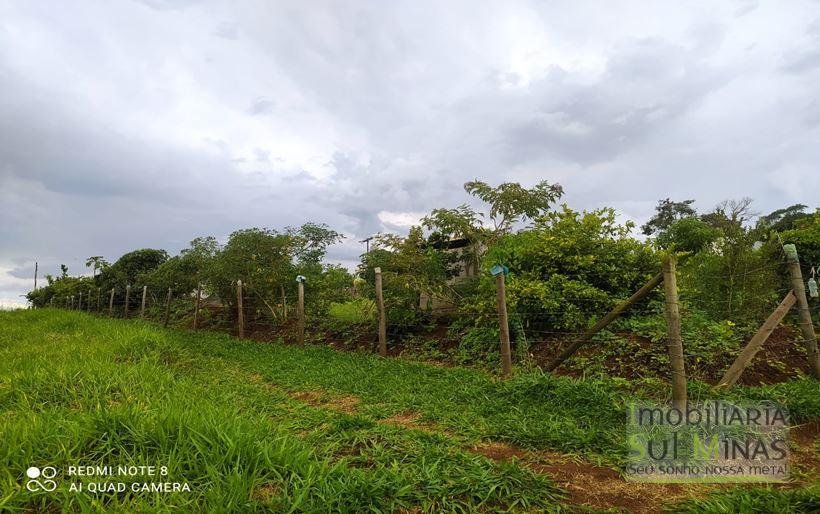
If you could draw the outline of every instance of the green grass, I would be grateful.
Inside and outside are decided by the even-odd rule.
[[[205,511],[384,512],[418,509],[422,511],[554,511],[562,509],[563,495],[546,477],[534,474],[516,462],[495,463],[467,449],[482,440],[496,440],[530,448],[559,450],[614,465],[624,456],[625,403],[635,397],[634,384],[606,379],[576,380],[527,371],[504,382],[477,369],[436,367],[418,363],[336,351],[320,346],[299,347],[239,340],[215,333],[168,331],[147,323],[96,318],[80,313],[44,309],[0,314],[0,511],[31,510]],[[191,493],[153,494],[120,493],[80,494],[66,491],[64,475],[57,493],[29,492],[21,485],[27,466],[107,465],[167,465],[169,481],[189,482]],[[732,393],[746,398],[778,394],[799,420],[816,416],[816,382],[807,380],[770,390],[739,388]],[[292,396],[297,391],[316,391],[330,399],[353,395],[360,401],[354,413],[338,412],[326,405],[313,406]],[[424,431],[380,423],[379,419],[410,410],[435,429]],[[657,398],[665,392],[648,390],[639,394]]]
[[[163,511],[175,508],[185,511],[392,511],[416,507],[428,511],[508,510],[512,508],[554,509],[561,493],[546,479],[513,464],[497,464],[463,449],[465,439],[376,423],[377,416],[391,411],[390,406],[369,406],[363,414],[345,414],[295,401],[286,391],[293,388],[314,389],[324,384],[295,379],[311,366],[326,368],[333,363],[319,358],[329,354],[318,349],[297,349],[236,341],[224,336],[164,331],[145,323],[90,318],[82,314],[42,310],[0,314],[0,438],[0,511],[31,509]],[[56,493],[28,492],[21,485],[28,465],[53,466],[65,471],[69,465],[107,465],[167,465],[169,480],[189,482],[192,492],[171,494],[79,494],[65,491],[66,478]],[[316,359],[297,363],[300,352]]]
[[[748,488],[736,488],[724,490],[711,494],[707,498],[687,501],[675,506],[674,511],[683,514],[707,513],[718,514],[769,514],[774,513],[781,514],[814,513],[820,512],[820,485],[814,484],[804,489],[786,490],[762,487]]]
[[[328,310],[328,315],[331,319],[343,324],[363,324],[372,323],[376,318],[376,305],[372,300],[366,299],[357,299],[342,303],[331,303]]]

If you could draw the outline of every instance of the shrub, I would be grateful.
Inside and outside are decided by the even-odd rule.
[[[615,211],[609,208],[579,213],[564,206],[562,211],[547,214],[537,220],[533,228],[502,237],[497,245],[489,249],[483,260],[485,268],[504,263],[510,270],[507,289],[508,307],[512,314],[518,313],[524,321],[547,330],[575,330],[583,328],[594,319],[607,312],[616,302],[627,298],[647,280],[659,270],[659,260],[651,246],[629,237],[632,223],[617,225]],[[485,298],[493,298],[494,284],[491,279],[485,279],[480,294]],[[484,309],[492,308],[492,302],[484,302]]]

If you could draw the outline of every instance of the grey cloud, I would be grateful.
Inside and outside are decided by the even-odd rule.
[[[85,4],[58,15],[34,3],[3,4],[0,13],[0,292],[11,297],[36,259],[52,274],[63,261],[75,272],[83,271],[85,256],[101,254],[111,261],[129,249],[160,246],[173,252],[197,235],[214,235],[222,239],[238,227],[298,225],[308,219],[328,223],[352,236],[330,256],[351,265],[363,249],[357,240],[386,228],[378,213],[417,213],[470,201],[461,186],[470,179],[562,182],[574,208],[614,205],[642,223],[659,197],[696,197],[705,208],[726,197],[754,196],[762,212],[818,196],[782,178],[800,175],[820,162],[819,97],[812,81],[817,68],[818,21],[807,26],[800,5],[742,2],[697,9],[684,4],[638,3],[612,7],[579,3],[489,3],[477,10],[473,2],[310,3],[253,2],[237,3],[147,0],[142,3]],[[795,44],[760,29],[761,21],[807,39]]]
[[[247,110],[248,114],[255,116],[269,114],[273,111],[276,106],[275,102],[268,98],[260,97],[255,99]]]
[[[808,72],[817,69],[820,65],[820,50],[810,51],[787,58],[787,62],[783,67],[784,70],[790,73],[799,74]]]
[[[237,40],[239,35],[239,28],[235,23],[221,22],[214,31],[214,35],[221,38],[229,40]]]
[[[182,9],[201,2],[203,0],[132,0],[138,3],[143,4],[154,9],[161,10]]]
[[[660,128],[694,108],[711,92],[726,83],[729,76],[702,63],[701,56],[659,40],[644,40],[634,42],[611,55],[606,70],[593,85],[575,86],[563,76],[558,80],[549,78],[533,86],[525,104],[541,106],[512,123],[505,139],[510,164],[515,165],[547,154],[584,165],[610,160],[643,142]]]
[[[785,55],[782,69],[789,73],[800,74],[812,71],[820,67],[820,19],[815,19],[806,26],[805,33],[810,43],[810,47],[801,46]]]
[[[741,0],[735,3],[738,5],[733,14],[737,17],[741,17],[746,15],[757,9],[759,6],[759,2],[756,0]]]

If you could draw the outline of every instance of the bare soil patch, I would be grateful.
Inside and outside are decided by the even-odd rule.
[[[383,419],[379,420],[379,423],[397,426],[408,429],[431,431],[436,428],[433,424],[420,421],[421,415],[418,413],[411,411],[403,411]]]
[[[596,465],[571,456],[545,451],[530,451],[497,442],[486,442],[470,449],[495,461],[517,459],[534,472],[549,476],[557,485],[567,491],[570,503],[598,509],[614,509],[627,512],[643,513],[660,512],[669,502],[686,498],[696,494],[701,495],[715,486],[704,485],[664,484],[647,484],[627,481],[623,479],[619,472],[613,469]]]
[[[599,509],[616,509],[624,512],[645,513],[661,512],[666,505],[686,499],[702,497],[715,489],[728,487],[732,484],[665,484],[633,482],[625,480],[617,470],[592,464],[576,457],[548,451],[531,451],[498,442],[484,442],[469,449],[495,461],[517,460],[534,472],[546,475],[569,494],[569,503]],[[813,450],[820,428],[820,420],[795,428],[792,440],[798,444],[798,449],[792,452],[791,464],[808,473],[798,481],[776,485],[780,488],[790,488],[816,480],[818,467],[817,452]]]
[[[291,397],[297,400],[310,405],[327,409],[346,414],[355,414],[360,403],[360,399],[352,395],[331,395],[325,391],[317,390],[311,390],[309,391],[301,391],[289,393]]]
[[[753,386],[785,382],[810,372],[805,351],[798,342],[800,338],[791,327],[778,326],[739,380],[739,384]],[[629,332],[617,333],[623,341],[616,344],[616,352],[603,362],[603,368],[608,375],[631,379],[668,375],[668,368],[660,364],[656,357],[665,351],[663,344]],[[736,353],[714,354],[708,362],[687,363],[690,376],[715,385],[735,359]],[[554,338],[533,344],[529,349],[531,356],[538,365],[544,366],[556,357],[568,343],[560,339]],[[588,370],[572,366],[572,359],[554,371],[558,374],[579,378]],[[601,352],[600,344],[591,343],[578,351],[574,359],[593,358]]]

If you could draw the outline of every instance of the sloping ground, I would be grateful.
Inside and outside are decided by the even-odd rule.
[[[558,370],[562,374],[578,377],[600,371],[610,375],[634,380],[648,377],[667,376],[669,368],[664,343],[658,343],[630,332],[620,332],[616,340],[592,343],[584,347]],[[778,326],[740,378],[739,384],[753,386],[786,382],[804,375],[811,375],[811,371],[804,347],[800,344],[801,336],[789,326]],[[687,363],[689,376],[715,385],[737,357],[738,349],[728,349],[711,359],[702,359],[693,367],[691,360]],[[530,351],[534,361],[540,365],[545,365],[553,360],[567,344],[563,341],[551,340],[532,345]]]
[[[111,507],[118,510],[347,511],[558,511],[582,504],[652,512],[672,498],[701,500],[711,488],[652,487],[624,482],[613,468],[623,459],[623,404],[635,395],[635,385],[599,380],[585,381],[522,373],[504,383],[475,370],[437,367],[315,347],[303,348],[235,340],[226,336],[162,330],[149,324],[92,318],[83,314],[40,310],[0,314],[0,509],[77,510]],[[169,479],[189,483],[190,493],[77,493],[66,490],[70,481],[91,482],[100,478],[68,478],[63,470],[78,465],[167,465]],[[767,397],[788,403],[796,421],[820,418],[816,381],[801,380],[762,389],[739,389],[732,394],[750,398]],[[59,487],[54,493],[30,492],[23,487],[23,475],[30,464],[60,468]],[[816,426],[803,435],[796,487],[817,479]],[[762,499],[783,498],[777,490],[763,490]]]

